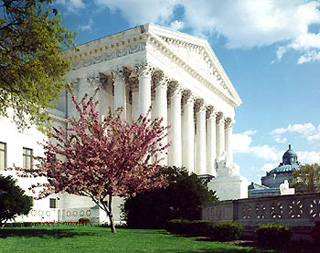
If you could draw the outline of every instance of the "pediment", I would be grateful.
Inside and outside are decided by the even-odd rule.
[[[174,31],[164,28],[156,26],[151,26],[149,32],[154,38],[158,40],[175,54],[178,58],[189,66],[219,90],[232,100],[235,104],[240,105],[242,101],[239,96],[209,44],[206,40],[197,38],[193,36]]]

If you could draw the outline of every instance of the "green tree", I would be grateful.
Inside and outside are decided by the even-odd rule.
[[[320,165],[316,163],[314,164],[306,164],[302,166],[298,169],[294,171],[293,172],[293,186],[296,190],[296,193],[311,193],[320,192]]]
[[[129,227],[136,228],[164,228],[169,220],[176,219],[181,219],[196,220],[201,218],[201,206],[206,203],[218,200],[214,191],[209,191],[205,183],[194,174],[193,173],[189,175],[185,169],[179,169],[175,167],[170,167],[164,172],[169,175],[170,184],[167,188],[153,190],[145,192],[139,193],[134,197],[127,198],[122,210]]]
[[[0,226],[5,224],[9,220],[14,219],[18,215],[24,214],[28,214],[31,209],[32,205],[32,197],[26,196],[24,190],[20,188],[20,187],[16,185],[16,181],[10,176],[5,177],[5,176],[0,175]]]
[[[0,116],[4,116],[8,117],[8,108],[13,108],[13,117],[19,129],[23,129],[32,124],[36,124],[40,130],[44,130],[48,121],[48,113],[45,109],[53,107],[52,101],[57,100],[64,85],[64,76],[70,65],[62,56],[61,51],[62,49],[74,46],[72,39],[75,35],[60,25],[61,18],[55,9],[50,10],[49,6],[52,0],[2,0],[0,3]]]

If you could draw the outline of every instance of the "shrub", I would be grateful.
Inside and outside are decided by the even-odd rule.
[[[178,234],[188,236],[209,236],[211,232],[212,226],[211,222],[210,221],[200,220],[188,221],[190,220],[173,219],[175,220],[170,220],[167,225],[167,231],[173,234]]]
[[[90,219],[88,218],[81,218],[77,221],[80,223],[90,223]]]
[[[258,241],[258,245],[269,248],[275,247],[284,246],[290,241],[291,233],[289,228],[288,225],[284,225],[278,224],[268,223],[270,224],[260,225],[257,230]]]
[[[165,188],[138,193],[135,197],[128,198],[122,208],[123,216],[130,228],[166,228],[166,225],[169,220],[176,219],[199,220],[201,217],[201,206],[205,204],[217,200],[214,192],[209,190],[205,184],[194,174],[190,174],[184,169],[179,169],[175,167],[168,167],[163,173],[169,174],[169,186]]]
[[[218,241],[229,241],[236,240],[240,238],[243,232],[243,227],[240,223],[231,221],[228,221],[224,222],[218,222],[214,224],[213,225],[212,230],[212,234],[211,236],[213,240]]]

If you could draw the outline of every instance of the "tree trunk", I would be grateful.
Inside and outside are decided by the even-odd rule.
[[[113,216],[112,207],[112,194],[109,194],[108,208],[109,212],[107,213],[110,221],[111,232],[114,233],[116,233],[116,230]]]

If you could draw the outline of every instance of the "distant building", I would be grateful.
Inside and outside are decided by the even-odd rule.
[[[298,169],[301,164],[298,160],[297,154],[293,151],[291,146],[289,143],[289,149],[283,154],[282,161],[279,166],[270,171],[266,173],[266,176],[261,177],[261,185],[255,183],[251,183],[248,188],[251,197],[265,196],[269,196],[280,195],[280,186],[286,179],[291,187],[292,181],[292,174],[294,170]]]

